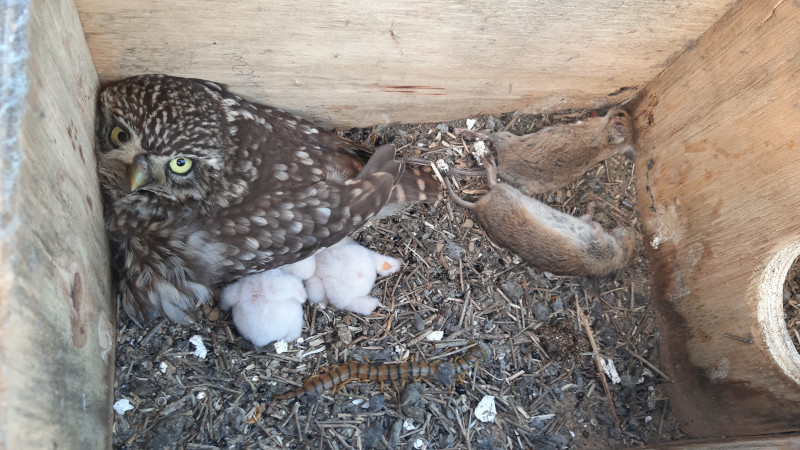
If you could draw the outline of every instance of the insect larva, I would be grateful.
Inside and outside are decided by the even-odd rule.
[[[395,385],[404,385],[407,381],[420,380],[427,380],[436,376],[442,363],[438,361],[430,364],[423,362],[405,362],[398,364],[372,364],[352,362],[334,367],[321,374],[308,377],[301,388],[273,397],[278,400],[293,398],[299,398],[307,394],[319,394],[325,391],[353,380],[366,381],[390,382]],[[468,350],[463,357],[459,357],[453,362],[456,374],[464,372],[488,355],[485,349],[479,344]]]

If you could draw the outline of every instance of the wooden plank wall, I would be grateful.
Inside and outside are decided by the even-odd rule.
[[[795,181],[800,170],[800,26],[799,2],[742,0],[701,39],[641,92],[635,112],[640,154],[637,164],[639,205],[642,212],[654,295],[660,320],[661,367],[674,381],[669,387],[671,407],[691,435],[703,437],[752,435],[800,429],[799,359],[785,333],[785,323],[772,343],[759,320],[759,310],[771,299],[782,319],[782,281],[789,263],[775,273],[766,273],[771,261],[782,249],[791,249],[800,242],[800,185]],[[788,352],[783,369],[774,361],[775,341],[786,346]],[[774,298],[764,296],[761,283],[777,277]]]
[[[13,72],[20,76],[15,81],[27,81],[28,88],[22,120],[12,129],[4,129],[11,138],[3,149],[3,178],[0,216],[0,380],[0,449],[62,448],[101,449],[111,448],[111,437],[115,328],[113,302],[110,286],[108,246],[103,224],[93,146],[95,103],[98,80],[73,0],[16,0],[4,11],[6,24],[27,28],[26,39],[3,40],[16,46],[28,45],[30,56],[26,61],[2,61],[4,77]]]
[[[497,2],[488,0],[371,1],[286,1],[258,0],[235,2],[199,0],[75,0],[101,81],[143,73],[164,73],[205,78],[229,84],[233,90],[253,100],[289,110],[322,125],[369,126],[381,123],[438,121],[466,117],[479,113],[559,111],[579,107],[596,107],[625,100],[652,79],[688,47],[736,2],[729,0],[641,0],[636,2],[559,0]]]

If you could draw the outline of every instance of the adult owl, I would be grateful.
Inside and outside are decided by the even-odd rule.
[[[197,307],[211,300],[216,286],[233,281],[239,277],[292,263],[339,241],[376,215],[388,203],[398,204],[438,196],[438,188],[429,174],[403,168],[390,145],[373,152],[290,114],[242,99],[214,82],[161,75],[142,75],[123,80],[105,88],[100,94],[97,133],[98,171],[105,204],[105,220],[112,246],[113,264],[118,280],[117,292],[127,313],[140,324],[160,313],[177,322],[194,320]]]

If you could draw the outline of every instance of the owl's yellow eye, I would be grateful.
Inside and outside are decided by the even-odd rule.
[[[115,145],[120,145],[120,144],[128,141],[129,137],[127,133],[119,126],[115,126],[112,130],[110,134],[110,138],[111,142]]]
[[[188,173],[192,166],[192,162],[190,159],[182,157],[171,159],[169,164],[171,169],[174,173],[182,175]]]

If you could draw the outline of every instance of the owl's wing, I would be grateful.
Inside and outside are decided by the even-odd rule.
[[[349,179],[356,177],[376,152],[359,144],[344,138],[333,132],[318,128],[313,124],[299,117],[269,106],[247,101],[227,90],[225,86],[208,81],[196,80],[202,82],[208,87],[220,92],[229,111],[238,118],[235,127],[240,135],[235,137],[238,141],[260,139],[268,141],[261,144],[257,142],[249,143],[251,147],[260,147],[261,153],[281,152],[281,156],[291,158],[293,150],[309,154],[316,168],[323,170],[326,178]],[[403,171],[388,202],[406,204],[417,201],[435,200],[441,198],[439,186],[431,174],[410,168]],[[317,174],[305,173],[301,175],[301,184],[316,178]],[[248,149],[247,142],[240,142],[239,149]]]
[[[220,236],[233,250],[225,264],[225,282],[240,276],[289,264],[309,256],[321,248],[332,245],[360,227],[380,211],[392,194],[393,188],[403,169],[402,163],[395,160],[393,146],[380,147],[356,177],[348,179],[328,178],[323,170],[313,164],[293,163],[280,158],[262,165],[262,174],[251,183],[249,195],[241,202],[222,211],[216,222]],[[310,153],[303,151],[307,155],[301,160],[310,160]]]

